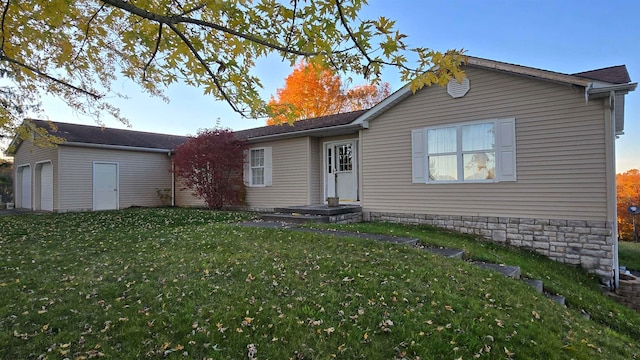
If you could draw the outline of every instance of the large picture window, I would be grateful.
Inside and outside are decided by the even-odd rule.
[[[417,129],[412,131],[413,171],[413,183],[480,182],[515,181],[515,119],[501,119]]]

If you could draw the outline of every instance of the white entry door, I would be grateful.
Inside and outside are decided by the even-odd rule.
[[[41,165],[40,178],[40,210],[53,211],[53,167],[51,163],[44,163]]]
[[[357,202],[357,171],[356,140],[349,141],[330,143],[325,144],[325,197],[335,197],[336,195],[340,198],[340,202]]]
[[[93,197],[94,201],[93,208],[95,210],[113,210],[118,209],[119,204],[118,171],[118,163],[103,163],[95,162],[93,166]]]
[[[18,205],[20,208],[31,209],[32,205],[31,197],[32,193],[31,168],[27,165],[18,168],[18,183],[20,187],[20,204]]]

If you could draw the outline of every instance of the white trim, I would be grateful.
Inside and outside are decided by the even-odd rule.
[[[92,210],[96,212],[95,180],[96,176],[95,171],[95,164],[111,164],[116,165],[116,191],[117,195],[116,202],[116,210],[120,208],[120,175],[119,162],[99,161],[93,161],[92,164]]]

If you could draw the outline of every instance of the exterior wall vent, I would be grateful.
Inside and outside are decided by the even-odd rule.
[[[469,79],[465,77],[460,83],[455,79],[451,79],[447,85],[447,91],[450,96],[454,98],[458,98],[462,97],[466,95],[470,88]]]

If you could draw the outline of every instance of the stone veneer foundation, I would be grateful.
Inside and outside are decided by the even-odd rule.
[[[499,217],[465,216],[451,216],[416,214],[394,213],[363,211],[363,221],[383,221],[412,224],[425,224],[448,229],[462,233],[478,235],[496,242],[503,243],[523,248],[531,249],[556,261],[567,264],[578,265],[597,275],[607,284],[613,277],[613,226],[612,222],[598,221],[542,219]]]

